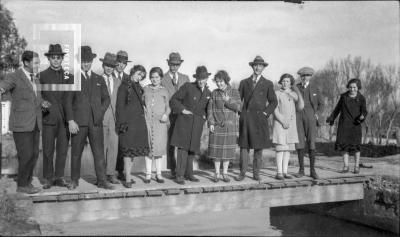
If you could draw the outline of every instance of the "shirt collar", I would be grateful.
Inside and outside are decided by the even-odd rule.
[[[24,67],[21,67],[23,72],[24,72],[26,76],[29,80],[30,81],[31,80],[31,76],[30,75],[31,73],[27,72],[29,71],[26,71]],[[35,75],[34,72],[33,74]]]
[[[114,76],[117,78],[119,78],[120,75],[121,79],[123,78],[123,73],[125,72],[122,72],[114,71]]]
[[[252,77],[253,81],[255,80],[258,81],[260,79],[261,75],[255,76],[257,75],[253,74],[253,79]]]
[[[303,84],[303,81],[302,84],[305,89],[306,88],[308,87],[309,83],[309,81],[307,81],[307,82]]]
[[[90,69],[87,73],[90,78],[91,76],[91,71]],[[85,72],[83,71],[80,72],[85,76]],[[87,77],[86,79],[88,79]]]
[[[168,72],[171,78],[172,80],[173,78],[174,73],[173,73],[170,71]],[[176,71],[175,75],[177,79],[178,77],[178,73]]]

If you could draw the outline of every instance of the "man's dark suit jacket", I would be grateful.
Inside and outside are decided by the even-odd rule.
[[[99,75],[91,71],[91,75],[89,79],[86,79],[82,73],[81,78],[81,91],[76,91],[68,92],[65,98],[64,103],[64,108],[66,117],[66,121],[74,120],[79,126],[87,126],[90,124],[90,120],[92,120],[94,126],[103,126],[103,122],[104,114],[108,107],[110,103],[110,99],[106,84],[104,79]]]
[[[66,123],[63,105],[63,100],[67,93],[66,91],[44,90],[41,93],[43,99],[51,103],[51,106],[49,107],[47,112],[43,114],[43,125],[56,125],[59,118],[61,118]],[[39,79],[41,84],[65,84],[68,82],[64,78],[64,70],[62,69],[58,71],[53,70],[50,67],[45,70],[39,73]],[[73,80],[73,75],[69,74],[68,75],[69,80]]]

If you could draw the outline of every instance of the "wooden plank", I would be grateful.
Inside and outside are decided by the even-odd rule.
[[[144,197],[148,194],[144,191],[130,191],[126,193],[125,197]]]
[[[159,190],[148,190],[147,192],[146,190],[147,196],[152,197],[157,196],[161,196],[165,193],[163,191]]]
[[[168,195],[178,195],[182,192],[181,191],[180,189],[168,189],[164,190],[167,196]]]
[[[234,193],[230,192],[218,192],[187,195],[171,195],[154,197],[109,199],[71,202],[51,203],[36,203],[34,206],[34,217],[41,223],[56,223],[78,221],[83,221],[115,218],[183,214],[188,213],[216,211],[236,209],[247,209],[267,207],[295,205],[329,202],[356,200],[363,198],[363,183],[354,183],[356,184],[313,186],[276,189],[243,191]],[[64,210],[62,213],[58,210]]]
[[[198,194],[203,192],[202,188],[186,188],[188,189],[184,189],[184,193],[187,194]]]

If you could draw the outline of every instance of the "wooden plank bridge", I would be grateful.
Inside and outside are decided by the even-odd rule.
[[[207,212],[237,209],[247,209],[320,203],[359,200],[364,198],[364,184],[368,179],[368,174],[342,174],[332,169],[316,169],[321,179],[313,180],[308,176],[280,181],[274,179],[275,173],[275,168],[266,168],[261,171],[262,181],[256,181],[252,179],[252,173],[248,173],[246,179],[240,182],[233,180],[238,174],[238,170],[228,171],[232,182],[226,183],[220,180],[217,184],[212,182],[213,172],[208,170],[201,170],[194,172],[201,181],[196,183],[187,181],[185,185],[180,185],[166,178],[164,184],[160,184],[153,180],[149,185],[143,182],[145,174],[136,172],[135,177],[136,182],[130,190],[118,184],[116,190],[108,190],[98,189],[94,184],[94,177],[85,177],[80,180],[80,186],[75,190],[69,190],[65,188],[55,187],[30,196],[34,204],[33,215],[40,224],[51,223],[60,223],[80,221],[106,220],[147,216],[183,214],[197,212]],[[294,166],[289,169],[289,174],[298,171]],[[36,177],[34,185],[41,185]]]

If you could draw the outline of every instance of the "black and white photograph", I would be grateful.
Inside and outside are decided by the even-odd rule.
[[[313,1],[293,0],[271,1],[80,1],[0,0],[0,128],[0,236],[252,236],[393,237],[399,235],[400,179],[400,3],[396,1]]]

